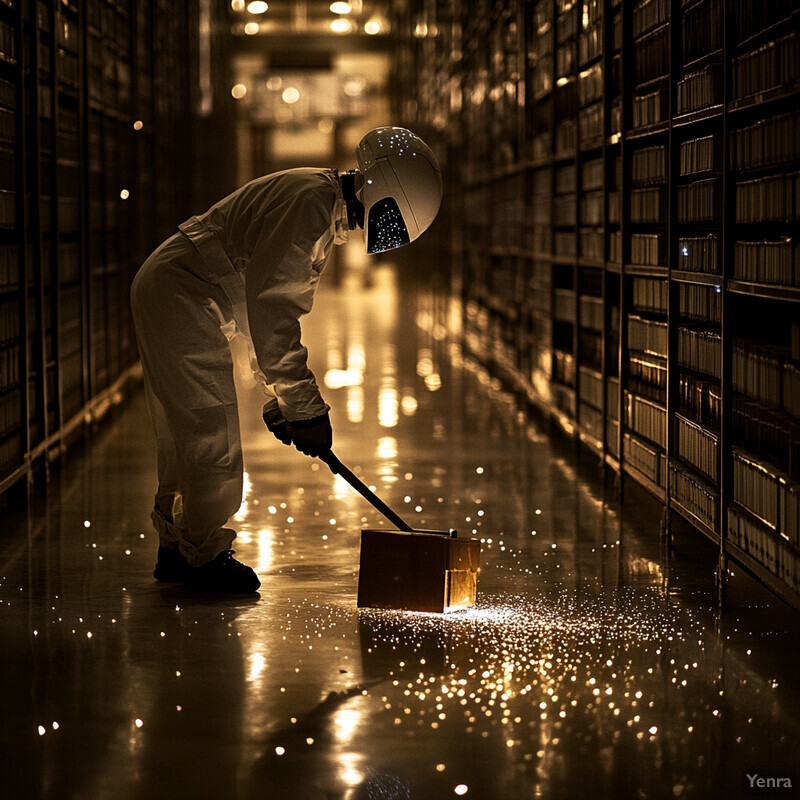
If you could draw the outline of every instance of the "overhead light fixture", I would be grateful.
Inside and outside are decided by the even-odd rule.
[[[339,1],[333,2],[330,6],[330,12],[337,14],[347,14],[351,13],[352,9],[351,5],[348,2]]]
[[[375,20],[369,20],[364,26],[365,33],[369,35],[375,35],[381,32],[381,25],[379,21]]]
[[[346,18],[340,17],[330,22],[330,28],[333,32],[341,34],[348,33],[352,30],[352,23]]]
[[[268,3],[261,0],[253,0],[247,4],[247,11],[252,14],[261,14],[265,13],[268,9]]]
[[[245,34],[250,35],[254,35],[259,33],[260,27],[257,22],[249,22],[245,24],[244,29]]]
[[[245,0],[231,0],[231,7],[234,12],[240,12],[245,10]]]
[[[362,94],[366,86],[366,81],[362,78],[355,78],[347,80],[344,84],[343,90],[346,95],[350,97],[357,97]]]
[[[231,92],[232,96],[236,99],[240,99],[244,97],[247,92],[247,88],[245,84],[241,83],[237,83],[232,87]]]
[[[300,98],[300,93],[298,89],[294,87],[287,87],[282,94],[282,98],[285,103],[289,104],[293,104],[297,102]]]

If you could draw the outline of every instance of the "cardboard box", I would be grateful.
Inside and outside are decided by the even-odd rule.
[[[476,599],[480,555],[480,541],[471,539],[460,539],[450,532],[440,531],[423,531],[403,532],[394,530],[362,529],[357,607],[417,611],[438,613],[472,607]]]

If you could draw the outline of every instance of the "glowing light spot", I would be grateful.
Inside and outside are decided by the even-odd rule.
[[[454,794],[461,796],[465,795],[468,791],[468,786],[464,784],[458,784],[454,789]]]
[[[268,9],[268,3],[261,0],[253,0],[247,4],[247,11],[252,14],[261,14],[265,13]]]
[[[369,35],[375,35],[381,32],[381,24],[376,20],[370,20],[365,24],[364,28],[365,32]]]
[[[276,755],[281,756],[285,754],[285,748],[281,746],[277,746],[276,748],[275,746],[275,751]]]
[[[300,93],[298,89],[294,87],[287,87],[282,93],[281,97],[284,102],[288,104],[293,104],[299,101],[300,97]]]
[[[255,22],[247,22],[244,27],[244,31],[246,35],[254,35],[258,33],[260,29],[259,23]]]
[[[138,131],[142,129],[144,125],[143,121],[139,120],[136,120],[133,124],[133,128]]]
[[[87,528],[91,527],[91,523],[89,520],[85,520],[84,523],[83,522],[85,528]]]
[[[144,723],[142,722],[144,721],[139,718],[138,717],[135,721],[135,725],[137,728],[141,728],[142,727]]]
[[[656,725],[653,726],[649,728],[649,732],[653,735],[657,734],[658,729]]]
[[[306,744],[310,746],[313,745],[314,741],[315,740],[311,737],[307,737],[306,740]]]
[[[330,29],[335,33],[349,33],[352,29],[353,25],[350,20],[340,17],[330,22]]]
[[[45,735],[46,731],[45,727],[41,725],[39,725],[37,730],[38,730],[39,735],[41,736]]]
[[[231,92],[232,96],[236,99],[242,99],[247,93],[247,86],[243,83],[237,83],[232,87]]]
[[[336,1],[338,2],[333,2],[330,6],[330,12],[337,14],[347,14],[351,12],[352,8],[348,2],[344,2],[343,0]]]

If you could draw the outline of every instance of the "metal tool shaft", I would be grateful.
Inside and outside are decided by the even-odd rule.
[[[414,529],[409,525],[364,484],[355,474],[339,461],[331,450],[319,457],[329,466],[333,474],[340,475],[374,507],[400,530],[411,533]]]

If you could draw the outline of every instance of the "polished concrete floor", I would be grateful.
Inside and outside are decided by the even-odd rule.
[[[261,426],[254,392],[242,378],[242,427],[246,445],[246,498],[235,519],[237,557],[257,568],[263,587],[254,598],[206,598],[151,579],[156,543],[148,518],[154,486],[154,450],[141,391],[120,407],[80,452],[74,450],[28,510],[5,506],[0,541],[0,798],[255,800],[263,798],[516,800],[520,798],[727,798],[743,797],[744,772],[797,769],[800,744],[797,616],[734,572],[727,613],[714,613],[714,549],[689,530],[677,528],[671,554],[661,545],[659,508],[634,490],[620,509],[613,485],[604,487],[595,464],[537,425],[521,425],[514,404],[435,326],[427,303],[398,293],[392,271],[381,267],[369,289],[350,279],[339,289],[324,285],[304,330],[313,366],[332,408],[336,453],[416,526],[458,530],[483,541],[483,565],[476,608],[446,616],[357,610],[359,529],[388,524],[325,466],[277,443]]]

